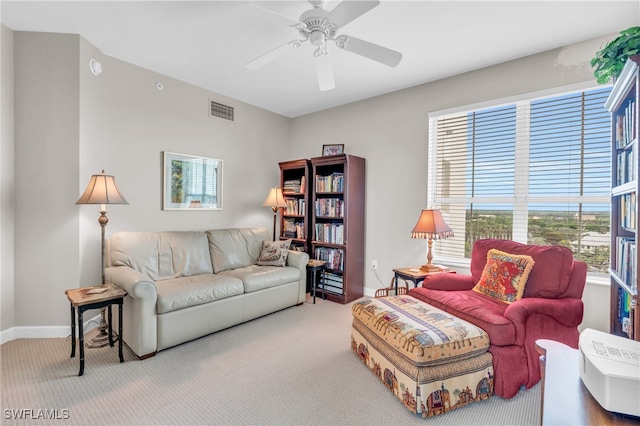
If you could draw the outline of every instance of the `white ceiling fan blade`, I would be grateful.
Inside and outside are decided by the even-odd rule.
[[[339,28],[347,24],[380,4],[380,1],[345,1],[340,2],[326,17]]]
[[[330,56],[327,54],[322,54],[320,55],[316,55],[315,59],[316,69],[319,87],[320,91],[327,91],[331,90],[335,88],[335,84],[332,64]]]
[[[342,49],[352,52],[389,66],[394,67],[398,65],[402,58],[402,53],[350,36],[342,35],[335,40],[337,46]]]
[[[296,19],[291,18],[278,12],[257,5],[252,3],[242,3],[235,7],[236,9],[247,13],[251,13],[256,12],[263,15],[267,15],[285,25],[294,26],[305,25]]]
[[[275,48],[244,65],[247,69],[254,70],[259,68],[267,64],[284,55],[293,49],[298,47],[301,45],[301,41],[297,40],[293,40]]]

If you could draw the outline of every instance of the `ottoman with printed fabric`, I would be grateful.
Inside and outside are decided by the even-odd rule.
[[[493,368],[488,335],[478,327],[410,296],[400,295],[358,301],[352,305],[353,320],[351,334],[351,347],[360,359],[409,410],[424,417],[442,414],[476,401],[487,399],[493,394]]]

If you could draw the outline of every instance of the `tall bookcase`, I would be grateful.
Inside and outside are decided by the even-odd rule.
[[[311,257],[327,261],[322,290],[329,300],[345,304],[362,297],[364,284],[364,234],[365,212],[365,159],[357,156],[343,154],[332,156],[311,158],[314,191],[312,197],[313,201],[312,224],[312,250]]]
[[[612,158],[611,169],[612,173],[611,206],[611,261],[610,265],[611,285],[610,333],[640,341],[640,310],[638,306],[638,279],[637,268],[639,261],[639,255],[637,250],[638,232],[638,204],[637,200],[639,171],[638,162],[639,126],[639,74],[640,54],[629,59],[604,106],[612,113],[612,129],[611,134]]]
[[[287,206],[282,209],[280,224],[280,234],[279,238],[283,240],[292,239],[292,249],[308,252],[311,257],[310,235],[311,223],[310,216],[313,190],[310,180],[311,165],[309,159],[301,159],[289,161],[279,163],[281,178],[281,186]]]

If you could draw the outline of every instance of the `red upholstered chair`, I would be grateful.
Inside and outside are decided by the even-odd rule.
[[[535,340],[540,339],[549,339],[562,342],[574,348],[578,347],[579,332],[577,328],[583,317],[583,303],[581,299],[586,280],[587,264],[573,259],[572,251],[564,247],[554,246],[527,245],[508,240],[482,239],[475,242],[472,252],[470,268],[471,275],[446,273],[429,275],[420,287],[410,290],[410,295],[478,326],[485,330],[489,336],[490,344],[489,351],[493,354],[495,394],[507,398],[512,398],[523,384],[528,389],[540,380],[539,355],[535,348]],[[496,249],[510,254],[531,256],[535,263],[529,275],[523,297],[509,304],[472,290],[480,278],[487,260],[487,254],[490,249]]]

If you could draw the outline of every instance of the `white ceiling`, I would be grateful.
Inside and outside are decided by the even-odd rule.
[[[297,30],[249,8],[237,8],[241,1],[13,1],[1,0],[1,22],[13,30],[80,34],[105,54],[125,61],[289,117],[293,117],[352,102],[585,40],[617,33],[631,26],[640,25],[640,1],[416,1],[382,0],[381,4],[339,30],[339,34],[347,34],[402,52],[404,57],[397,67],[392,68],[329,45],[335,76],[336,89],[324,93],[318,90],[313,58],[314,47],[308,43],[258,70],[247,70],[244,64],[275,47],[299,37]],[[295,19],[312,6],[306,1],[258,1],[253,2]],[[326,9],[331,10],[339,1],[328,1]]]

